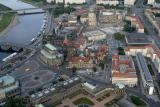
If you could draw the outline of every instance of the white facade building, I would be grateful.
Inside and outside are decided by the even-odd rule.
[[[155,0],[148,0],[148,4],[152,4],[151,5],[155,4]]]
[[[134,5],[134,4],[136,0],[124,0],[124,5],[126,6],[130,6]]]
[[[83,34],[87,39],[89,41],[96,41],[106,39],[106,34],[98,30],[95,31],[94,31],[83,33]]]
[[[147,57],[151,58],[151,59],[159,73],[160,73],[160,52],[159,48],[154,45],[147,45],[145,46],[140,46],[142,47],[138,46],[140,47],[136,46],[129,46],[125,48],[125,53],[128,55],[133,55],[134,56],[138,53],[142,53],[142,55]]]
[[[114,5],[115,6],[119,4],[119,0],[96,0],[96,4],[105,4]]]
[[[48,3],[54,2],[55,1],[57,3],[63,3],[64,1],[64,4],[69,4],[67,3],[71,4],[75,4],[73,3],[78,4],[86,3],[86,0],[47,0]]]

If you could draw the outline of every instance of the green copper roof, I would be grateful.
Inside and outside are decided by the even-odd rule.
[[[53,50],[51,51],[57,50],[56,47],[51,44],[46,44],[45,47],[49,48],[47,49]]]

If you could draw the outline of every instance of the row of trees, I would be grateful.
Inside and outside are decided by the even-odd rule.
[[[99,5],[104,7],[106,9],[124,9],[124,6],[117,5],[115,6],[116,5],[103,4],[99,4]]]
[[[5,103],[4,107],[26,107],[26,105],[28,102],[28,98],[18,97],[12,97],[14,98],[8,98],[6,101],[6,105]]]
[[[52,11],[52,9],[49,10],[51,14],[52,14],[56,17],[58,17],[58,16],[63,14],[66,13],[70,14],[72,12],[76,10],[73,6],[68,5],[66,8],[63,3],[58,3],[56,8],[55,8],[53,13],[51,13]]]

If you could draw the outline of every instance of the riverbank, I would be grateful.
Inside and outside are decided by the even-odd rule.
[[[1,21],[0,20],[0,37],[4,35],[18,23],[19,22],[18,18],[19,19],[18,17],[19,16],[14,13],[12,13],[12,16],[7,16],[9,15],[3,16],[3,17]],[[4,19],[8,17],[9,17],[11,18],[8,19]],[[2,22],[5,20],[6,20],[6,22]],[[2,23],[1,22],[6,24],[4,25],[5,24],[1,24]]]
[[[26,3],[29,4],[33,5],[33,6],[41,8],[41,5],[42,7],[45,3],[46,5],[46,0],[21,0],[21,1]]]

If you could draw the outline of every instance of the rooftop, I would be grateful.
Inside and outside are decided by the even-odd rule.
[[[144,76],[147,82],[152,82],[153,81],[152,77],[148,68],[145,60],[143,55],[140,53],[138,53],[136,57],[139,63],[139,68],[141,68],[142,72],[143,70]]]
[[[0,80],[1,84],[0,82],[1,86],[2,87],[4,88],[0,88],[0,94],[11,91],[15,89],[19,88],[19,81],[16,81],[15,78],[14,78],[11,76],[7,75],[0,78]]]
[[[151,39],[150,41],[147,35],[139,33],[128,33],[127,35],[126,33],[125,40],[126,38],[126,43],[129,45],[141,45],[148,44],[152,44],[152,43]]]
[[[127,78],[137,78],[136,71],[133,60],[132,59],[130,56],[122,55],[113,55],[112,60],[112,77]]]
[[[140,29],[144,29],[144,26],[141,20],[138,16],[132,16],[132,21],[135,21],[138,25]]]
[[[106,34],[99,30],[94,30],[96,31],[92,31],[83,33],[84,36],[88,37],[93,36],[106,35]]]
[[[148,44],[150,45],[145,45],[141,46],[143,45],[139,46],[129,46],[125,48],[126,53],[128,51],[130,51],[130,49],[152,49],[153,51],[152,55],[153,54],[155,54],[159,57],[157,58],[160,58],[160,49],[156,46],[152,44]]]
[[[51,44],[46,44],[45,47],[49,48],[47,49],[53,50],[51,51],[57,50],[56,47]]]
[[[9,85],[15,82],[15,78],[14,78],[11,76],[7,75],[0,78],[0,85],[2,82],[3,86],[5,86]]]

